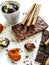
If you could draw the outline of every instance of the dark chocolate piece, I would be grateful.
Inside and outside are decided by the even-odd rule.
[[[32,51],[35,47],[36,46],[32,43],[27,43],[23,46],[29,51]]]
[[[45,43],[46,40],[49,39],[49,31],[45,30],[44,30],[42,34],[42,38],[41,41],[37,55],[36,60],[35,58],[36,61],[41,63],[41,65],[45,65],[46,60],[49,56],[49,43],[47,46]],[[43,58],[44,58],[44,59],[43,60]]]
[[[20,39],[20,41],[30,36],[43,30],[47,28],[48,26],[45,22],[41,17],[38,17],[37,20],[36,24],[34,28],[30,26],[27,30],[27,28],[24,24],[22,27],[21,23],[20,23],[16,25],[12,26],[12,29],[16,36],[16,38],[19,42]]]
[[[49,36],[49,32],[46,30],[44,30],[42,36],[41,42],[45,42],[48,38]]]
[[[46,59],[49,57],[49,55],[46,54],[40,51],[38,51],[38,53],[35,61],[36,61],[42,64],[42,65],[46,65],[45,64]]]
[[[45,45],[45,41],[49,38],[49,31],[45,30],[43,32],[41,41],[40,45],[39,50],[45,53],[49,54],[49,45]]]
[[[8,46],[10,42],[8,38],[5,38],[1,43],[0,41],[0,46],[3,47],[7,47]]]
[[[45,53],[46,47],[47,46],[43,43],[44,44],[40,43],[42,44],[39,46],[39,51],[41,51]]]

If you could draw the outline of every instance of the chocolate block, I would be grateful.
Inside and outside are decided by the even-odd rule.
[[[35,60],[36,61],[42,64],[43,65],[45,65],[46,60],[49,56],[49,55],[46,54],[40,51],[39,50],[37,56]]]
[[[45,50],[45,53],[48,54],[49,54],[49,46],[48,44]]]
[[[45,65],[46,60],[49,56],[49,43],[47,46],[45,43],[46,40],[49,39],[49,31],[45,30],[44,30],[42,34],[42,37],[41,42],[39,46],[39,48],[36,59],[35,58],[36,61],[41,63],[41,65]]]
[[[43,30],[47,28],[48,26],[45,22],[41,17],[38,17],[37,20],[36,24],[33,28],[31,25],[28,29],[26,25],[23,25],[20,23],[13,26],[12,25],[12,29],[16,36],[16,39],[19,40],[17,41],[22,40],[29,37],[30,36]]]
[[[47,46],[43,43],[44,44],[39,46],[39,51],[41,51],[45,53],[46,47]],[[41,44],[42,44],[42,43],[41,42]]]
[[[41,46],[40,45],[39,50],[49,55],[49,45],[47,46]]]
[[[45,53],[49,54],[49,45],[45,45],[45,41],[49,38],[49,31],[45,30],[43,32],[41,41],[40,45],[39,50]]]
[[[46,30],[44,30],[42,36],[41,42],[45,42],[49,37],[49,32]]]

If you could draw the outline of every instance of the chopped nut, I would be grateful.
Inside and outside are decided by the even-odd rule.
[[[37,43],[37,40],[34,41]]]
[[[4,40],[0,38],[0,42],[2,42]]]
[[[49,56],[47,60],[46,59],[45,65],[49,65]]]
[[[26,12],[27,13],[23,13],[23,15],[28,13]]]
[[[28,65],[30,64],[25,64]]]
[[[49,44],[49,37],[45,42],[46,46],[47,45]]]
[[[21,40],[18,40],[19,43]]]
[[[7,52],[10,50],[6,49]]]

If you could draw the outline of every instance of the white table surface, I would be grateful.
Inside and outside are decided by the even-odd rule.
[[[0,37],[8,37],[9,38],[11,42],[9,46],[8,47],[1,50],[0,51],[0,65],[27,65],[22,63],[24,59],[25,54],[27,54],[31,55],[29,54],[33,55],[33,59],[30,57],[32,61],[33,65],[40,65],[38,63],[34,62],[34,60],[36,56],[40,42],[42,34],[42,32],[39,33],[34,35],[23,41],[19,43],[16,41],[15,43],[11,41],[11,38],[16,38],[12,35],[14,34],[11,34],[11,30],[8,26],[2,33],[1,35],[0,33]],[[20,3],[20,17],[18,22],[21,22],[22,21],[24,17],[23,13],[25,12],[25,13],[30,9],[31,5],[35,2],[36,3],[40,3],[41,5],[41,9],[39,14],[45,21],[49,26],[49,0],[14,0]],[[8,52],[4,51],[8,48],[9,49],[17,47],[19,47],[23,50],[25,51],[24,48],[24,43],[28,42],[26,41],[31,41],[35,43],[36,49],[32,52],[31,53],[27,52],[22,53],[22,57],[20,61],[17,62],[15,62],[19,64],[12,64],[10,58],[9,60],[8,56],[4,55]],[[0,24],[1,22],[4,26],[5,24],[3,23],[6,23],[6,20],[1,12],[0,13]],[[2,2],[6,1],[8,0],[0,0],[0,6]],[[37,43],[34,41],[37,40]],[[47,28],[48,29],[49,31],[49,28]],[[34,56],[35,56],[35,57],[34,58]]]

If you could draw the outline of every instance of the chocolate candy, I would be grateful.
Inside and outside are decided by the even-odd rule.
[[[34,50],[35,46],[33,43],[28,42],[23,46],[29,51],[30,51]]]
[[[49,56],[49,55],[46,54],[40,51],[39,50],[35,61],[39,62],[40,63],[42,64],[40,65],[45,65],[46,60]]]
[[[34,60],[41,63],[41,65],[45,65],[46,60],[49,56],[49,44],[46,45],[45,42],[48,38],[49,40],[49,31],[45,30],[44,29],[42,36],[41,42],[39,48],[36,59]]]
[[[6,39],[0,39],[0,46],[3,47],[7,47],[9,45],[10,41],[8,38],[4,38]]]

